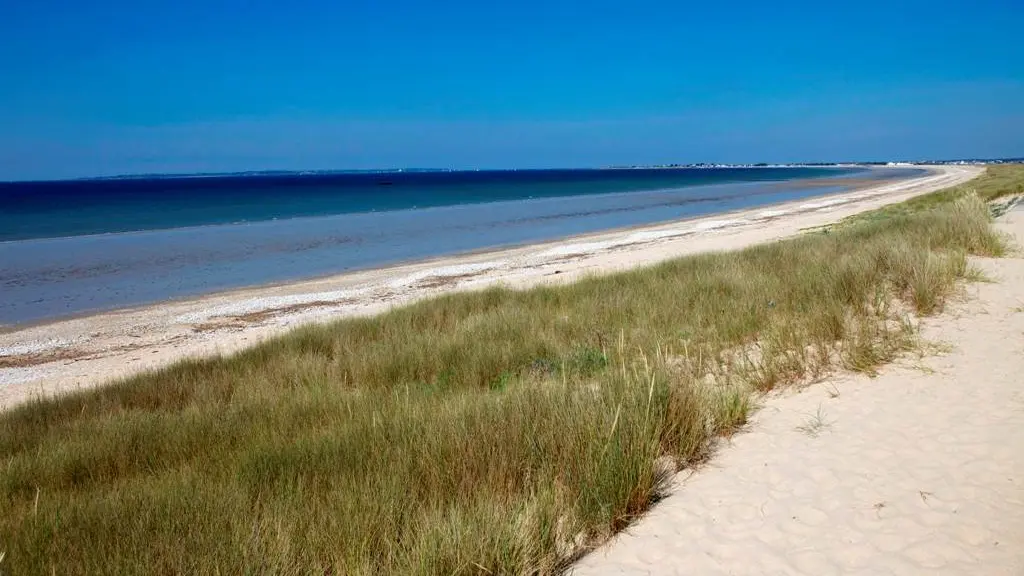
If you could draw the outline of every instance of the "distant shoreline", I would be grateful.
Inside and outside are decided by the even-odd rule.
[[[275,176],[301,176],[359,174],[482,172],[516,172],[566,170],[591,171],[608,170],[649,169],[763,168],[827,168],[903,166],[978,165],[1024,163],[1023,158],[958,159],[911,161],[859,161],[771,163],[767,162],[747,163],[701,163],[612,165],[591,167],[471,168],[413,168],[323,169],[251,170],[216,172],[132,173],[48,179],[35,178],[11,180],[0,180],[0,185],[9,184],[159,179],[216,178]]]
[[[0,185],[13,184],[34,184],[146,180],[206,179],[227,178],[255,178],[280,176],[289,177],[349,175],[403,174],[459,173],[515,173],[565,171],[586,172],[616,170],[682,170],[705,169],[807,168],[873,167],[881,164],[837,164],[827,163],[813,164],[771,164],[767,163],[749,164],[698,164],[642,165],[614,165],[594,167],[559,168],[554,167],[542,168],[410,168],[314,170],[266,170],[227,172],[173,173],[137,173],[45,179],[0,180]]]

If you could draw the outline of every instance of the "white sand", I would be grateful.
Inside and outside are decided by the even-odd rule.
[[[0,408],[14,405],[36,394],[51,394],[82,387],[94,386],[115,378],[166,365],[180,358],[232,352],[301,323],[376,313],[394,306],[451,290],[501,284],[517,288],[573,280],[589,274],[620,270],[697,252],[739,248],[800,233],[803,229],[829,224],[850,215],[966,181],[980,173],[981,168],[941,166],[921,177],[834,196],[643,228],[608,232],[513,249],[459,256],[284,285],[246,289],[62,321],[0,333],[0,360],[16,360],[20,365],[0,369]]]
[[[573,572],[576,576],[671,574],[718,575],[1024,575],[1024,258],[975,261],[995,282],[968,286],[968,299],[943,316],[925,321],[924,338],[951,345],[951,353],[903,361],[884,370],[878,378],[844,377],[766,400],[747,431],[736,436],[703,469],[679,475],[670,496],[626,532],[580,561]],[[998,225],[1024,246],[1024,211],[1016,210]]]
[[[20,342],[6,346],[0,346],[0,357],[36,354],[69,347],[75,344],[75,341],[59,338],[51,338],[44,341],[36,340],[31,340]],[[86,338],[77,338],[78,343],[82,341]]]

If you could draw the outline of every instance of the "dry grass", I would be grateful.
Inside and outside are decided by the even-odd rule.
[[[979,177],[961,186],[950,188],[930,194],[919,196],[908,201],[851,217],[846,222],[885,219],[900,215],[909,215],[944,206],[968,194],[975,194],[995,209],[1000,205],[994,201],[1024,194],[1024,164],[992,165]]]
[[[372,318],[307,327],[229,357],[190,361],[102,388],[30,404],[0,415],[0,569],[11,573],[120,574],[548,574],[562,570],[575,556],[628,524],[658,497],[670,472],[666,460],[682,467],[707,457],[716,438],[743,425],[755,391],[812,379],[838,367],[869,371],[917,342],[907,309],[923,314],[938,311],[968,270],[967,253],[998,255],[1004,247],[990,229],[988,208],[979,198],[957,194],[930,206],[847,223],[830,234],[815,234],[737,252],[688,257],[646,269],[527,291],[496,289],[437,298]]]
[[[804,423],[797,427],[797,430],[811,438],[816,438],[826,431],[831,430],[833,422],[829,421],[823,408],[819,404],[818,408],[814,414],[809,416]]]

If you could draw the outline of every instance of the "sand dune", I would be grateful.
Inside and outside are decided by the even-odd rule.
[[[575,576],[671,574],[727,575],[1019,575],[1024,574],[1024,293],[1024,261],[1019,253],[1015,258],[973,261],[995,282],[969,285],[967,298],[945,314],[926,321],[922,335],[944,352],[930,357],[905,359],[873,379],[861,376],[836,378],[800,391],[767,398],[746,432],[734,437],[704,468],[678,476],[671,494],[637,524],[582,560],[572,572]],[[1024,246],[1024,210],[1017,209],[998,225]]]
[[[570,281],[589,274],[620,270],[702,251],[734,249],[799,233],[803,229],[825,225],[850,215],[967,181],[980,173],[982,168],[967,166],[939,166],[923,176],[831,196],[705,218],[634,229],[614,231],[519,248],[459,256],[284,285],[246,289],[0,332],[0,408],[10,406],[38,394],[47,395],[94,385],[188,357],[231,352],[302,323],[373,313],[447,291],[500,284],[515,287]]]

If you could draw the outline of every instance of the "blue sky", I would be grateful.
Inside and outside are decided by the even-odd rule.
[[[1024,1],[1005,0],[826,3],[822,2],[521,1],[498,3],[465,0],[226,1],[38,0],[5,4],[0,24],[0,179],[58,178],[127,173],[383,167],[447,167],[470,168],[593,166],[623,163],[801,161],[1024,155]]]

